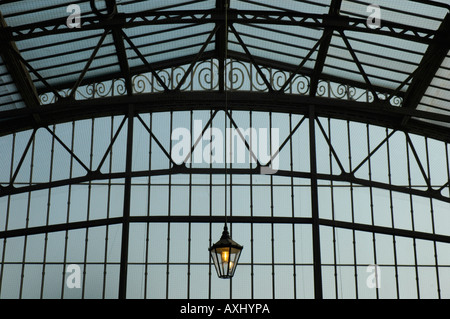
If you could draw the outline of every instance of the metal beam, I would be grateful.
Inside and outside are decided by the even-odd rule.
[[[319,210],[318,180],[317,173],[316,135],[315,128],[316,121],[315,106],[311,105],[309,108],[309,152],[310,156],[311,190],[311,205],[312,227],[313,264],[314,284],[314,293],[315,299],[323,299],[322,269],[321,260],[320,237]]]
[[[443,202],[450,203],[450,198],[442,195],[443,186],[438,190],[430,189],[424,190],[402,185],[394,185],[355,177],[350,174],[342,174],[338,175],[317,173],[317,180],[346,182],[367,187],[372,187],[381,189],[385,189],[400,193],[435,199]],[[0,198],[7,196],[21,194],[46,189],[70,185],[87,183],[93,181],[98,181],[110,179],[124,179],[128,175],[124,172],[110,173],[91,172],[84,176],[67,179],[17,187],[13,186],[7,187],[0,187]],[[226,169],[198,168],[188,168],[184,165],[179,165],[169,169],[164,169],[147,171],[134,171],[130,173],[131,177],[165,176],[175,174],[216,174],[223,175]],[[297,178],[310,179],[312,173],[306,172],[279,170],[272,175]],[[228,169],[229,174],[241,175],[260,174],[260,167],[250,169]],[[439,186],[432,185],[435,189]],[[419,186],[423,189],[423,184]]]
[[[97,17],[85,17],[80,21],[81,28],[68,29],[66,25],[66,18],[61,18],[12,27],[2,31],[2,37],[11,41],[18,41],[26,39],[69,32],[78,32],[111,28],[113,27],[130,28],[147,25],[184,24],[215,23],[224,19],[223,15],[217,13],[216,9],[210,10],[199,10],[147,11],[124,14],[125,21],[116,17],[107,20],[103,20]],[[338,30],[349,30],[359,32],[380,34],[416,42],[431,43],[438,32],[433,30],[392,22],[384,21],[381,27],[377,29],[368,28],[366,19],[343,16],[335,17],[328,15],[305,13],[301,12],[285,11],[231,10],[227,21],[231,24],[237,23],[244,24],[289,25],[316,28],[324,28],[328,27]]]
[[[120,68],[122,75],[125,81],[125,86],[128,96],[131,96],[133,93],[133,88],[131,78],[131,74],[125,47],[124,43],[124,39],[121,30],[117,28],[113,28],[111,32],[112,32],[113,39],[116,50]]]
[[[444,243],[450,243],[450,236],[441,235],[417,231],[365,224],[355,223],[325,219],[319,219],[319,224],[323,226],[334,227],[381,234],[441,242]],[[102,219],[51,225],[4,231],[0,232],[0,239],[17,237],[68,230],[80,229],[118,224],[122,223],[122,217]],[[215,223],[224,224],[225,216],[213,216],[187,215],[185,216],[130,216],[130,222],[135,223]],[[307,217],[288,217],[242,216],[227,216],[228,221],[232,223],[277,224],[311,224],[312,219]]]
[[[27,108],[33,108],[39,105],[40,101],[34,84],[28,71],[21,61],[17,57],[20,53],[14,41],[9,41],[5,40],[0,47],[0,54],[19,93],[23,101]],[[0,32],[7,28],[7,24],[0,11]],[[39,115],[35,114],[32,116],[37,124],[40,120]]]
[[[222,92],[225,90],[225,76],[226,78],[225,69],[225,65],[227,57],[228,45],[227,46],[228,40],[227,15],[226,11],[229,7],[229,0],[216,0],[216,9],[218,15],[226,16],[225,21],[217,21],[216,24],[219,28],[216,34],[215,41],[215,55],[218,60],[218,66],[219,70],[218,75],[219,91]]]
[[[120,263],[119,284],[119,292],[118,290],[119,299],[126,299],[127,287],[128,263],[129,239],[131,207],[131,194],[132,164],[133,142],[134,112],[134,106],[130,103],[128,110],[127,136],[126,157],[125,179],[124,194],[123,219],[122,230],[121,255]]]
[[[377,103],[368,103],[337,99],[265,92],[227,92],[228,106],[230,110],[274,111],[283,113],[308,114],[308,105],[315,105],[317,116],[331,117],[383,126],[394,129],[406,130],[401,127],[401,122],[405,116],[415,117],[408,124],[407,132],[423,135],[443,141],[450,142],[449,128],[444,126],[450,123],[450,116],[412,109],[389,106]],[[127,104],[134,103],[137,113],[162,112],[173,110],[196,110],[224,109],[225,93],[215,92],[171,92],[167,94],[140,94],[129,97],[123,96],[74,101],[64,101],[64,108],[59,104],[35,107],[41,117],[42,125],[56,124],[76,120],[115,115],[127,114]],[[2,112],[3,119],[0,126],[0,136],[28,129],[34,128],[34,124],[31,111],[26,108]],[[441,122],[442,126],[421,121],[419,119]]]
[[[318,85],[319,80],[324,66],[333,34],[333,28],[328,27],[323,30],[323,39],[319,49],[317,57],[314,68],[314,71],[311,77],[310,92],[310,96],[316,96]],[[342,0],[333,0],[330,6],[329,13],[330,16],[338,16],[342,2]]]
[[[418,68],[417,72],[415,72],[413,80],[406,93],[403,105],[403,107],[413,109],[417,108],[417,107],[437,72],[450,50],[450,13],[448,13],[443,21],[433,42],[428,48]],[[403,123],[405,126],[410,118],[406,116]]]

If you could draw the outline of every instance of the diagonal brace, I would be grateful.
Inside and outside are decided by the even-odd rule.
[[[260,75],[264,82],[270,92],[274,91],[273,90],[272,86],[267,79],[267,78],[260,68],[256,63],[255,59],[253,57],[245,44],[239,34],[236,30],[233,25],[230,25],[230,28],[236,37],[238,41],[244,50],[251,62],[255,67],[259,75]]]

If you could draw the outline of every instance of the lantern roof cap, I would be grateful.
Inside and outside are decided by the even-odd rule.
[[[229,247],[230,247],[238,249],[243,249],[243,246],[238,244],[238,243],[233,240],[232,239],[229,234],[227,226],[225,224],[224,229],[222,235],[219,241],[217,242],[211,247],[208,249],[211,250],[216,248]]]

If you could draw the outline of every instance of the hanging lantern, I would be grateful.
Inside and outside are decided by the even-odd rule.
[[[221,239],[217,242],[211,247],[209,249],[212,258],[219,278],[227,279],[232,278],[235,272],[243,246],[240,245],[231,239],[226,225],[225,224]]]

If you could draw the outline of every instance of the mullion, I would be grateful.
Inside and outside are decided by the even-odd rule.
[[[145,248],[146,250],[145,255],[144,286],[144,299],[147,299],[148,293],[148,276],[149,254],[149,249],[150,243],[149,239],[150,229],[150,224],[149,221],[146,225],[146,243]],[[151,187],[152,183],[151,181],[151,177],[148,177],[147,194],[147,216],[150,216],[151,206],[152,205],[151,200]],[[152,150],[152,139],[149,135],[149,170],[151,170],[152,162],[151,158]],[[151,112],[149,118],[149,123],[150,131],[152,130],[152,126],[153,120],[152,122],[153,117]]]
[[[68,187],[68,193],[66,219],[66,224],[68,224],[70,219],[71,197],[72,192],[72,187],[71,183]],[[67,253],[68,239],[69,230],[66,230],[65,233],[64,251],[63,262],[63,269],[66,268],[67,257]],[[75,139],[75,121],[73,121],[72,124],[71,148],[72,153],[74,151]],[[63,300],[64,296],[65,287],[64,282],[65,272],[63,270],[62,278],[61,293],[61,297]],[[73,170],[73,163],[74,159],[71,155],[70,159],[69,178],[72,178]],[[47,242],[47,238],[48,234],[46,232],[46,244]],[[50,203],[50,198],[48,202]],[[42,281],[45,278],[43,277]],[[48,215],[47,218],[48,221]]]
[[[108,249],[109,233],[109,224],[107,224],[105,231],[105,242],[103,270],[103,277],[102,298],[105,299],[106,297],[106,292],[107,270]],[[108,219],[110,218],[111,196],[111,188],[112,186],[111,179],[108,179],[107,188],[107,201],[106,218]],[[111,127],[110,125],[110,141],[112,141],[114,132],[114,118],[112,115],[110,118]],[[112,168],[112,162],[113,158],[112,154],[113,150],[111,148],[111,155],[109,159],[109,171],[111,174]]]
[[[24,241],[22,258],[22,264],[21,277],[19,293],[19,299],[22,299],[23,288],[24,274],[25,269],[26,251],[27,246],[28,236],[24,236]],[[31,150],[31,159],[30,163],[29,180],[29,185],[32,185],[34,166],[35,149],[36,143],[36,139],[34,138],[32,143]],[[31,200],[31,192],[29,192],[27,198],[28,196],[27,203],[27,212],[25,228],[28,228],[29,223],[29,219]],[[52,149],[52,154],[53,152],[54,140],[53,138]]]
[[[417,239],[413,238],[414,261],[415,272],[416,278],[416,286],[417,298],[420,299],[419,281],[418,268],[417,255],[416,240]],[[408,182],[411,188],[411,169],[410,162],[409,149],[410,145],[407,140],[405,140],[406,148],[406,154],[408,177]],[[415,229],[414,216],[414,211],[413,196],[411,193],[409,196],[410,201],[412,230],[414,233]]]
[[[355,289],[356,299],[359,299],[358,282],[357,260],[356,245],[356,240],[355,236],[356,232],[353,228],[352,232],[353,244],[354,271],[355,285]],[[349,171],[352,171],[352,161],[351,142],[351,138],[350,121],[347,121],[347,135],[348,149]],[[355,218],[354,199],[353,184],[354,183],[350,182],[350,201],[351,207],[352,223],[355,223]]]
[[[293,285],[294,299],[297,299],[297,285],[296,262],[296,247],[295,224],[293,221],[292,226],[292,233],[293,251],[292,249],[293,257]],[[292,113],[289,114],[289,130],[290,134],[289,143],[290,168],[293,173],[293,153],[292,149],[293,145],[292,140],[292,136],[296,129],[295,128],[293,132],[292,123]],[[292,175],[290,181],[291,200],[292,218],[295,218],[295,211],[294,188],[294,180]],[[300,121],[302,122],[305,117]],[[297,124],[296,128],[299,126]]]
[[[317,160],[316,139],[317,137],[315,124],[316,122],[316,111],[314,105],[309,105],[309,147],[311,180],[311,199],[312,233],[313,239],[312,237],[314,268],[314,293],[316,299],[323,299],[323,285],[321,263],[320,231],[320,218],[318,186]]]
[[[271,223],[271,249],[272,255],[271,253],[272,261],[272,297],[274,300],[276,296],[275,291],[275,266],[274,245],[274,223]],[[273,184],[273,175],[271,174],[269,178],[270,178],[270,199],[271,207],[270,205],[271,214],[271,218],[275,217],[274,216],[274,205]],[[270,154],[273,154],[272,145],[272,112],[269,112],[269,144]]]
[[[370,125],[368,124],[366,125],[367,139],[367,144],[368,162],[368,169],[369,181],[373,180],[372,179],[372,171],[371,156],[369,156],[371,153],[370,140],[371,142],[370,135]],[[371,225],[375,227],[375,221],[374,208],[373,189],[370,185],[369,190],[370,203],[371,219]],[[376,235],[375,232],[372,232],[373,253],[374,255],[374,265],[378,265],[377,260],[376,239]],[[379,289],[376,289],[376,298],[378,299],[380,298],[379,293]],[[398,276],[397,278],[397,283],[398,281]]]
[[[44,242],[45,242],[44,247],[43,265],[42,274],[40,297],[42,300],[43,296],[45,279],[45,272],[47,255],[48,239],[48,232],[46,232]],[[51,205],[51,198],[52,190],[50,187],[48,190],[47,204],[46,219],[46,226],[49,226],[49,221]],[[62,278],[63,278],[62,283],[63,288],[64,286],[64,263],[63,265]],[[52,149],[54,146],[54,137],[52,140]],[[60,297],[63,297],[62,293]],[[67,240],[67,236],[66,234],[66,238]],[[72,157],[71,160],[72,162]]]
[[[232,188],[233,190],[232,184],[233,186],[232,177],[232,173],[230,173],[229,176],[229,182],[226,188],[229,188],[229,199],[230,197],[229,204],[229,210],[230,212],[229,217],[232,217],[232,206],[233,208],[232,202],[233,204],[232,195]],[[228,114],[229,115],[230,123],[230,129],[232,125],[232,110],[226,112],[225,117],[225,121]],[[230,299],[232,299],[232,292],[233,292],[232,288],[233,278],[230,278],[229,284],[230,283],[229,289],[230,293]],[[233,150],[232,149],[232,137],[231,135],[229,139],[230,141],[230,155]],[[232,170],[232,166],[233,161],[231,157],[230,160],[230,164],[229,162],[230,170]],[[232,227],[233,225],[230,221],[230,233],[232,237]],[[226,160],[225,161],[225,165],[228,166],[228,164]],[[227,180],[227,176],[225,173],[225,177]],[[227,199],[225,196],[225,201],[227,201]]]
[[[167,250],[166,271],[166,299],[169,299],[169,280],[170,258],[170,246],[171,224],[169,221],[167,224],[168,233],[167,231]],[[172,216],[171,215],[171,209],[172,187],[172,175],[169,175],[169,182],[168,203],[168,217]],[[170,111],[170,130],[172,133],[173,129],[173,111]],[[170,139],[169,144],[170,144],[169,149],[170,154],[170,158],[172,158],[172,139]]]
[[[84,268],[83,272],[82,295],[82,299],[86,298],[85,297],[85,290],[86,278],[87,270],[86,272],[87,264],[88,241],[89,233],[89,228],[86,228],[85,233],[84,261],[83,264]],[[95,124],[95,119],[92,119],[91,145],[90,146],[90,158],[89,169],[92,170],[93,164],[94,146]],[[90,217],[91,195],[92,189],[92,185],[90,181],[88,184],[87,207],[87,213],[86,220],[88,221]],[[112,155],[109,157],[112,158]],[[112,147],[111,150],[112,152]]]
[[[210,219],[209,224],[209,247],[213,246],[212,245],[212,224],[211,220],[212,214],[212,205],[213,199],[212,201],[213,187],[212,182],[213,176],[211,171],[209,174],[209,215]],[[208,261],[208,267],[209,265],[208,272],[208,299],[211,299],[212,283],[212,271],[211,256],[209,256]],[[212,152],[210,152],[210,162],[209,166],[211,170],[212,168]],[[210,118],[212,118],[213,114],[212,108],[210,111]],[[210,130],[210,143],[212,139],[212,130]],[[211,122],[211,127],[212,125],[212,120]],[[192,126],[191,129],[192,131]]]
[[[397,253],[396,236],[394,235],[392,236],[393,242],[394,264],[396,282],[397,298],[398,300],[399,298],[399,291],[398,272]],[[392,184],[391,163],[390,148],[388,129],[386,127],[386,135],[387,161],[388,177],[388,181],[389,185],[393,185]],[[389,190],[390,211],[391,215],[391,220],[392,228],[395,228],[394,212],[393,199],[393,194],[392,190]],[[378,280],[378,278],[375,279]]]
[[[254,299],[254,238],[254,223],[250,223],[250,257],[251,277],[251,299]],[[253,171],[251,171],[250,174],[250,186],[249,184],[250,190],[250,217],[253,218]],[[250,109],[249,118],[249,126],[251,129],[253,120],[252,121],[253,114],[251,110]],[[252,130],[250,130],[250,146],[253,147],[252,144],[253,138],[252,134]]]
[[[2,258],[0,268],[0,296],[1,298],[2,289],[2,285],[4,270],[5,259],[6,249],[7,238],[4,238],[3,243]],[[10,178],[12,178],[14,170],[14,158],[16,142],[16,133],[13,133],[12,142],[11,160],[10,171]],[[9,218],[11,199],[11,195],[8,195],[7,204],[6,214],[5,227],[5,231],[9,230],[8,229]]]
[[[338,253],[336,244],[337,240],[337,236],[336,227],[332,227],[333,241],[334,270],[335,284],[335,296],[337,300],[339,296],[339,288],[340,286],[338,282],[337,254]],[[333,222],[335,220],[335,216],[334,193],[334,184],[333,180],[330,180],[331,210],[332,218]],[[330,173],[333,174],[333,155],[331,147],[329,147],[329,163]],[[328,117],[328,134],[330,139],[332,138],[331,127],[331,121]]]
[[[438,260],[437,245],[436,240],[433,240],[433,244],[434,252],[436,277],[437,287],[438,299],[441,299],[441,293],[439,275]],[[429,157],[428,138],[425,137],[425,149],[427,165],[427,175],[429,176],[430,180],[430,186],[431,184],[431,179],[430,162]],[[432,224],[432,234],[434,235],[436,234],[435,229],[434,211],[433,200],[432,198],[429,198],[430,204],[431,226]]]
[[[191,226],[192,222],[188,222],[188,248],[187,277],[187,299],[190,299],[190,286],[191,280],[190,282],[191,260]],[[189,175],[189,195],[188,212],[188,216],[191,217],[192,215],[192,172],[190,172]],[[193,110],[191,110],[190,115],[190,126],[192,132],[193,122]],[[190,145],[192,145],[193,141],[193,135],[191,132],[190,137]],[[192,169],[192,161],[190,161],[190,166]]]
[[[450,196],[450,161],[449,154],[448,150],[449,144],[446,143],[444,144],[446,156],[446,165],[447,177],[448,181],[446,185],[448,186],[449,194]],[[443,190],[445,187],[441,189]]]

